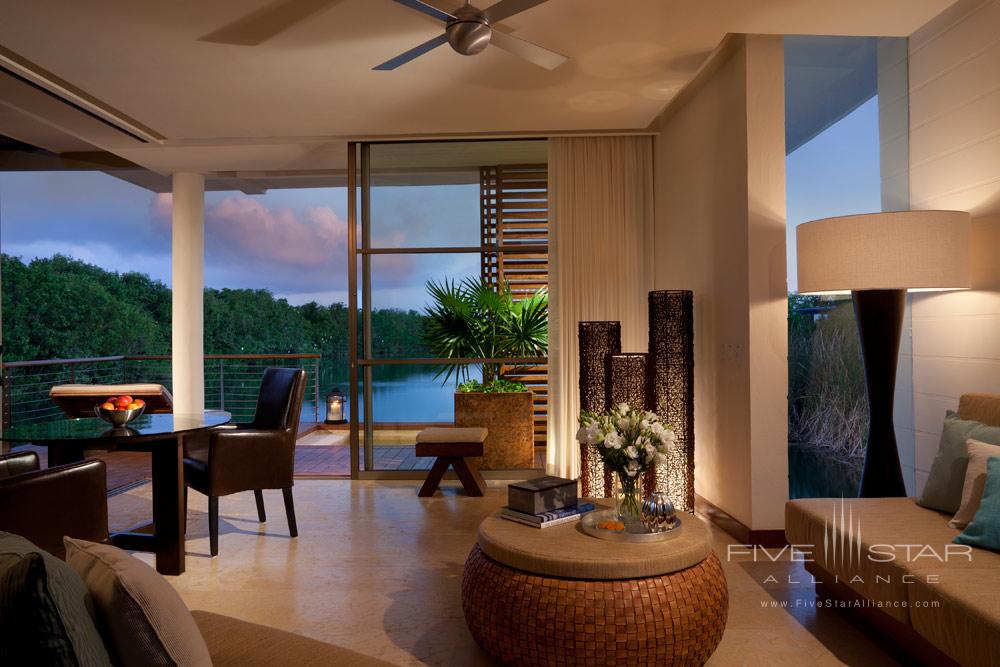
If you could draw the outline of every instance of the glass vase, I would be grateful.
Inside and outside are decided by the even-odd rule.
[[[619,520],[628,525],[634,525],[641,522],[640,475],[632,477],[623,472],[616,472],[613,478],[614,482],[613,487],[615,502],[615,509]]]

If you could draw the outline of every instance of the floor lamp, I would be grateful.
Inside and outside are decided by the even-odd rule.
[[[797,226],[797,265],[799,294],[852,294],[864,368],[870,419],[865,458],[859,497],[889,497],[906,495],[894,430],[893,407],[898,354],[901,338],[906,292],[970,288],[970,215],[957,211],[902,211],[836,217],[813,221]]]

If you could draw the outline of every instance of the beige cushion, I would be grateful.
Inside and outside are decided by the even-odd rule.
[[[191,614],[178,594],[167,581],[148,565],[115,547],[66,537],[66,561],[83,579],[93,599],[99,617],[109,638],[112,651],[117,657],[116,663],[125,666],[181,665],[195,667],[209,667],[212,663],[208,649]]]
[[[909,623],[909,586],[902,577],[907,574],[922,574],[940,567],[940,563],[932,558],[907,559],[902,557],[886,562],[853,555],[851,549],[839,549],[840,542],[827,541],[836,512],[838,522],[845,516],[844,530],[836,533],[848,544],[846,524],[853,517],[855,529],[853,533],[863,556],[869,553],[868,548],[877,544],[900,545],[910,544],[929,545],[938,553],[944,553],[945,547],[961,532],[948,526],[949,515],[918,506],[912,498],[855,498],[851,499],[804,499],[787,502],[785,514],[785,535],[791,545],[811,545],[813,551],[807,556],[861,596],[883,603],[880,609],[903,623]],[[948,566],[959,568],[969,566],[956,560]],[[824,552],[824,543],[831,546]]]
[[[911,602],[920,601],[921,605],[910,608],[912,627],[931,643],[960,664],[969,667],[990,667],[996,665],[1000,654],[1000,555],[976,549],[972,554],[973,564],[987,567],[942,568],[938,582],[930,583],[918,577],[911,586]],[[924,602],[938,603],[938,606],[923,605]]]
[[[1000,457],[1000,445],[987,444],[970,438],[966,443],[968,455],[968,463],[965,480],[963,487],[961,505],[949,523],[953,528],[964,529],[972,520],[979,507],[985,485],[987,469],[987,460],[992,457]]]
[[[353,651],[288,632],[213,613],[195,610],[192,614],[208,646],[214,667],[269,667],[273,665],[293,665],[300,667],[335,665],[339,667],[377,667],[391,664]]]
[[[416,440],[417,443],[481,443],[485,441],[488,433],[487,429],[478,427],[432,427],[421,430],[418,434]]]
[[[606,541],[587,535],[580,530],[578,523],[570,523],[543,529],[539,529],[503,519],[497,513],[481,522],[478,533],[478,542],[483,552],[491,559],[509,567],[540,575],[578,579],[612,580],[652,577],[679,571],[700,563],[711,553],[709,530],[702,520],[692,515],[682,515],[682,528],[669,539],[662,542],[636,544]]]

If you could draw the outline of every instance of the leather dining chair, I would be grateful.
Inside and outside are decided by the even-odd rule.
[[[298,534],[292,495],[295,446],[306,380],[305,370],[293,368],[267,368],[263,375],[253,421],[245,424],[226,425],[191,438],[185,444],[184,472],[185,480],[185,507],[188,487],[208,496],[209,515],[210,551],[212,556],[218,555],[218,536],[219,532],[218,497],[244,491],[254,490],[259,522],[266,522],[262,489],[282,489],[290,535],[295,538]]]
[[[32,451],[17,451],[0,456],[0,531],[18,534],[59,558],[65,558],[64,536],[102,543],[109,539],[108,525],[106,464],[102,461],[94,459],[40,470],[38,455]]]

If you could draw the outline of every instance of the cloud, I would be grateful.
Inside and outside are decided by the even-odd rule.
[[[344,289],[347,280],[348,224],[327,206],[308,206],[297,210],[289,207],[270,207],[258,199],[246,196],[228,196],[205,207],[206,239],[206,273],[228,287],[267,287],[278,292],[305,293]],[[413,281],[414,266],[411,256],[385,256],[374,279],[377,284],[388,286],[406,285]],[[170,194],[155,195],[151,208],[152,216],[169,227],[172,200]],[[401,231],[392,237],[372,240],[375,245],[400,245]]]

